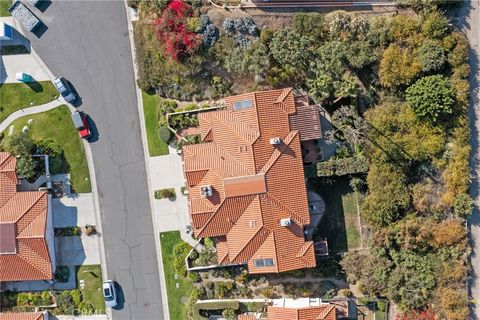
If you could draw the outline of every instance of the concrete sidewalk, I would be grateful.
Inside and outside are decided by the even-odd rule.
[[[67,104],[63,98],[57,98],[57,99],[42,105],[32,107],[19,110],[9,115],[4,121],[0,123],[0,132],[5,131],[12,122],[21,117],[47,111],[57,107],[63,104]]]
[[[37,62],[31,54],[16,54],[14,55],[2,55],[3,64],[2,77],[0,77],[0,83],[20,83],[16,79],[16,73],[25,73],[31,76],[34,81],[47,81],[51,79],[47,74]]]
[[[163,199],[159,200],[153,198],[154,206],[154,210],[153,214],[154,222],[160,232],[179,230],[183,240],[194,246],[196,241],[192,239],[190,235],[185,232],[186,226],[190,224],[188,209],[188,197],[181,194],[181,188],[185,186],[183,171],[182,160],[181,156],[177,154],[176,149],[169,146],[169,154],[164,156],[150,157],[148,162],[151,187],[153,191],[165,188],[174,188],[176,193],[176,200]],[[152,193],[151,198],[155,197]]]

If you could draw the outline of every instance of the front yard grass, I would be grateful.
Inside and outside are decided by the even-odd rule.
[[[171,320],[182,320],[187,318],[187,305],[181,302],[182,296],[189,300],[193,288],[193,284],[191,280],[180,275],[178,275],[178,279],[175,279],[175,272],[173,264],[174,259],[173,248],[178,244],[182,242],[179,231],[173,231],[167,232],[160,233],[160,238],[165,280],[168,298],[169,314]],[[178,283],[180,287],[176,288],[176,283]]]
[[[76,266],[76,270],[77,288],[81,290],[83,298],[83,300],[91,304],[94,308],[97,314],[105,314],[105,305],[102,293],[102,273],[100,265],[83,265],[81,266]],[[83,289],[81,289],[80,284],[80,280],[83,280],[85,285]]]
[[[168,147],[166,143],[161,140],[158,134],[159,125],[158,120],[159,104],[161,99],[158,95],[154,94],[153,95],[142,91],[143,107],[148,147],[149,155],[153,157],[154,156],[168,155]]]
[[[356,199],[357,195],[351,190],[346,177],[329,178],[330,184],[321,179],[317,182],[308,181],[308,189],[316,192],[325,200],[326,212],[317,230],[317,236],[327,238],[330,252],[337,253],[359,248],[361,244],[360,230],[358,220],[358,216],[356,204]]]
[[[18,83],[0,84],[0,123],[12,113],[21,109],[44,104],[50,102],[58,97],[58,93],[53,85],[51,81],[40,81],[42,82],[24,83]],[[0,5],[3,5],[6,1],[0,0]]]
[[[10,0],[0,0],[0,16],[3,17],[12,15],[8,12],[8,8],[12,5],[12,1]]]
[[[15,131],[20,131],[26,125],[29,119],[33,119],[33,123],[28,126],[30,130],[29,133],[34,141],[48,138],[52,139],[61,146],[63,150],[71,178],[72,187],[75,192],[82,193],[91,192],[91,187],[87,162],[83,145],[80,137],[71,120],[70,111],[66,105],[62,105],[46,112],[36,114],[23,117],[16,120],[11,124],[15,126]]]

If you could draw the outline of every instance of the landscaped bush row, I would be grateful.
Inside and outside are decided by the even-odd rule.
[[[164,188],[166,189],[155,190],[154,195],[155,199],[164,199],[166,198],[171,199],[175,199],[176,197],[175,189],[173,188]]]
[[[366,173],[368,170],[368,163],[365,158],[361,157],[351,157],[349,158],[345,158],[333,159],[326,161],[317,163],[317,176],[322,177],[335,176],[341,176],[351,174]]]

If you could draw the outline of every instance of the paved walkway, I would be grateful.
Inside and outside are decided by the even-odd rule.
[[[150,180],[152,191],[167,188],[174,188],[176,193],[176,199],[172,201],[168,199],[154,200],[154,206],[153,219],[159,232],[171,231],[176,230],[180,230],[182,239],[191,245],[195,245],[196,241],[192,239],[190,235],[185,232],[186,226],[190,224],[188,210],[188,197],[181,194],[181,188],[185,186],[181,156],[177,154],[176,149],[169,147],[169,154],[164,156],[150,157],[148,163]],[[153,198],[153,194],[150,196]]]
[[[63,98],[59,98],[45,104],[28,108],[21,109],[9,115],[0,125],[0,132],[5,131],[12,122],[21,117],[47,111],[66,103]]]

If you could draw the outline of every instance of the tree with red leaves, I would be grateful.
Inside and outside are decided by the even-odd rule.
[[[193,12],[190,6],[178,0],[171,1],[163,12],[161,17],[155,20],[156,33],[158,38],[162,42],[165,55],[172,57],[173,59],[182,61],[201,44],[201,38],[193,32],[188,30],[186,24],[187,18],[192,16]]]

